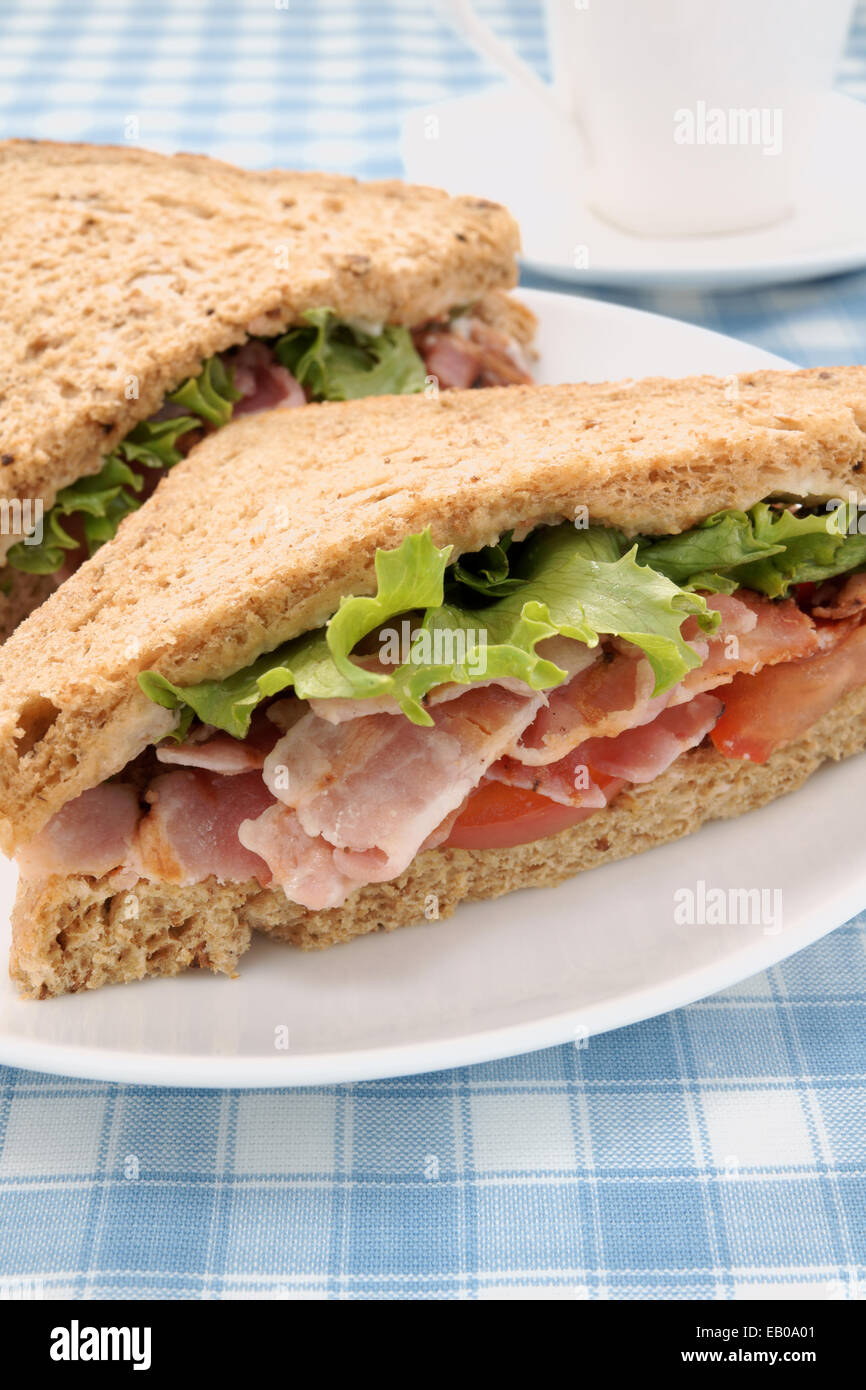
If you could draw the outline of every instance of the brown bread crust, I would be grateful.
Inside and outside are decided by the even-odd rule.
[[[33,575],[12,569],[0,569],[0,583],[7,592],[0,591],[0,643],[6,640],[20,623],[55,591],[56,586],[51,576]]]

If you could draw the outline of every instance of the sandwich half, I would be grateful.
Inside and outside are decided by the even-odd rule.
[[[506,210],[490,202],[392,182],[366,183],[325,173],[248,172],[199,156],[163,156],[135,148],[0,141],[0,304],[0,637],[116,530],[195,441],[239,414],[318,400],[420,392],[434,378],[442,388],[527,382],[527,349],[535,329],[532,314],[501,292],[516,282],[517,227]]]
[[[824,761],[858,753],[866,744],[866,523],[860,528],[866,437],[866,367],[715,378],[470,391],[337,404],[240,420],[201,443],[143,507],[6,644],[0,679],[0,838],[21,869],[13,922],[12,974],[24,995],[39,998],[203,965],[232,974],[255,929],[308,948],[451,913],[461,901],[549,883],[694,831],[707,819],[738,815],[796,787]]]

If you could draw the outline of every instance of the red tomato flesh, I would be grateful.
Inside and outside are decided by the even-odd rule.
[[[755,675],[740,674],[717,692],[726,708],[709,736],[716,748],[726,756],[762,763],[780,746],[801,736],[845,694],[866,681],[866,625],[851,630],[850,625],[838,623],[840,641],[833,648],[810,657],[765,667]]]
[[[591,809],[570,807],[552,801],[528,789],[515,788],[495,781],[485,781],[472,792],[464,809],[456,821],[443,847],[478,849],[512,847],[551,835],[578,823],[594,813]]]

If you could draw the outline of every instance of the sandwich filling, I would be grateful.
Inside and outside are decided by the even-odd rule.
[[[530,383],[527,355],[515,339],[484,322],[470,307],[444,321],[425,324],[412,331],[400,325],[346,324],[325,307],[307,312],[304,323],[271,340],[254,339],[208,360],[199,375],[180,384],[155,415],[137,425],[105,459],[100,470],[62,489],[44,518],[39,543],[32,535],[10,547],[6,563],[29,574],[56,575],[59,583],[115,534],[122,519],[151,495],[165,470],[178,463],[202,437],[241,415],[325,400],[344,401],[375,395],[413,394],[433,384],[445,389]]]
[[[846,693],[866,682],[866,537],[858,533],[856,509],[771,500],[746,511],[722,511],[679,536],[627,538],[612,528],[567,522],[507,534],[480,551],[454,558],[425,532],[376,555],[377,593],[344,599],[326,627],[291,640],[223,679],[179,686],[154,670],[139,677],[146,696],[177,713],[174,735],[137,757],[122,774],[69,802],[19,854],[24,877],[113,874],[118,892],[141,880],[184,886],[209,879],[281,888],[289,900],[309,909],[339,908],[362,885],[395,880],[425,851],[478,850],[529,843],[596,816],[599,826],[615,798],[639,791],[701,744],[728,758],[763,763],[779,748],[801,736]]]

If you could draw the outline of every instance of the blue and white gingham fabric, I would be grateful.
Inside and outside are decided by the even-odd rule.
[[[176,1092],[68,1081],[0,1068],[0,1297],[614,1298],[865,1297],[866,1286],[866,913],[799,956],[714,998],[614,1034],[508,1061],[401,1080],[284,1092]],[[125,0],[3,0],[0,4],[0,134],[122,143],[133,130],[148,147],[201,150],[246,164],[336,168],[368,177],[399,174],[398,133],[404,112],[498,79],[438,18],[431,0],[152,0],[144,5]],[[609,294],[609,298],[672,314],[742,337],[805,364],[866,361],[866,272],[804,285],[725,295]],[[540,6],[524,0],[478,6],[542,73],[546,63]],[[845,90],[866,100],[866,12],[861,9],[840,79]]]

